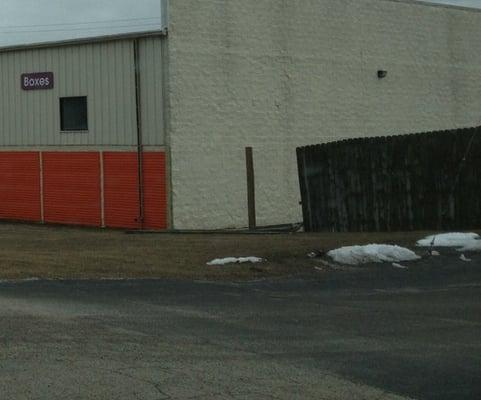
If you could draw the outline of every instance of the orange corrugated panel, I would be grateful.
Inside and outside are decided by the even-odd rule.
[[[103,156],[104,162],[104,204],[105,224],[107,227],[130,228],[140,228],[139,218],[140,210],[139,211],[138,160],[137,153],[125,152],[105,152]]]
[[[149,229],[167,229],[168,225],[167,216],[167,196],[166,173],[166,162],[165,153],[161,152],[145,152],[143,159],[144,201],[144,228]]]
[[[38,152],[0,152],[0,218],[6,219],[30,221],[41,221],[40,183],[40,164]]]
[[[44,214],[46,222],[72,224],[96,226],[101,226],[100,164],[100,154],[96,152],[45,152],[43,156],[44,200]]]

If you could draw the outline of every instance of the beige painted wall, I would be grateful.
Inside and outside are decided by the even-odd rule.
[[[212,228],[245,226],[247,222],[244,147],[253,145],[256,165],[258,221],[261,225],[301,221],[295,147],[349,137],[425,131],[481,124],[481,12],[386,0],[170,0],[169,64],[170,140],[172,155],[173,215],[175,228]],[[387,69],[388,77],[382,81],[377,78],[377,69]]]

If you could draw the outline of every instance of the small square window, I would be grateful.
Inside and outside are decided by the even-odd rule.
[[[68,97],[60,98],[60,108],[61,130],[64,131],[84,131],[88,130],[88,122],[87,101],[87,97]]]

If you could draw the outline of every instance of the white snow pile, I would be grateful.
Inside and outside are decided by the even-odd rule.
[[[328,252],[327,255],[337,263],[351,265],[357,265],[369,263],[380,263],[384,262],[393,263],[417,260],[421,258],[411,250],[399,246],[380,244],[369,244],[371,245],[359,246],[354,246],[344,247],[334,250]]]
[[[474,252],[481,251],[481,240],[474,240],[470,242],[465,244],[464,246],[458,249],[457,250],[461,252]]]
[[[456,247],[463,246],[474,241],[480,241],[480,236],[475,233],[465,233],[455,232],[453,233],[446,233],[428,236],[418,241],[417,245],[421,247]]]
[[[432,235],[418,241],[417,244],[420,247],[457,247],[459,251],[465,252],[472,251],[481,251],[481,238],[478,234],[474,233],[466,233],[455,232],[451,233],[447,233],[435,235]]]
[[[237,258],[233,257],[226,257],[228,258],[216,259],[215,259],[207,263],[207,265],[212,266],[220,266],[230,264],[256,263],[260,263],[265,261],[264,259],[256,257],[241,257]]]

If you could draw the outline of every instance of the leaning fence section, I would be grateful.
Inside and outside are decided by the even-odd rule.
[[[474,128],[395,136],[351,139],[337,142],[298,148],[297,153],[300,185],[305,229],[309,231],[339,231],[344,232],[421,230],[426,229],[462,229],[481,228],[481,127]]]

